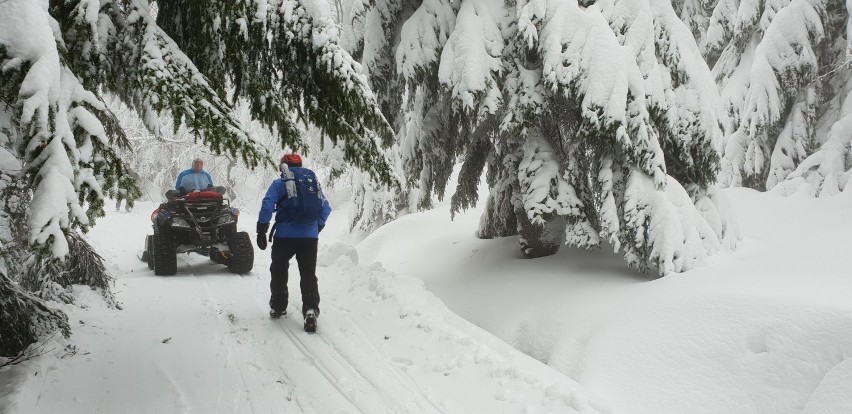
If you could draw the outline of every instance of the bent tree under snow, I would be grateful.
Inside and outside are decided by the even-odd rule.
[[[512,5],[500,0],[374,0],[355,3],[346,22],[343,40],[360,58],[387,118],[396,126],[399,149],[394,155],[407,181],[407,197],[369,196],[379,204],[361,203],[358,217],[388,215],[389,200],[403,201],[393,208],[428,208],[433,195],[443,198],[456,159],[464,160],[451,206],[454,213],[477,203],[477,184],[485,170],[490,191],[478,233],[482,238],[518,235],[524,253],[530,257],[552,254],[563,244],[583,248],[607,245],[622,253],[630,265],[642,270],[654,268],[661,274],[683,271],[703,263],[723,246],[733,247],[738,237],[737,224],[723,197],[712,187],[718,168],[717,146],[722,144],[721,104],[713,79],[687,26],[678,17],[669,0],[545,0],[519,1]]]
[[[802,183],[809,183],[819,195],[832,195],[846,188],[852,175],[852,88],[852,49],[849,44],[849,13],[852,3],[835,0],[686,0],[679,11],[690,26],[713,72],[721,92],[724,108],[730,119],[725,131],[730,137],[725,147],[720,178],[723,184],[770,190],[781,183],[792,192]]]

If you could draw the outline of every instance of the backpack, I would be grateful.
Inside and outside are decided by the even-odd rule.
[[[294,170],[287,170],[281,175],[288,193],[278,202],[277,220],[299,224],[307,224],[319,221],[322,216],[324,200],[319,183],[315,174],[311,169],[299,168]]]

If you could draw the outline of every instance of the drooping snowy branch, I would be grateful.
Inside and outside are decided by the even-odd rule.
[[[546,86],[559,90],[568,101],[579,101],[583,120],[579,133],[611,142],[600,144],[616,146],[630,164],[652,177],[659,187],[665,185],[665,164],[656,131],[651,127],[649,111],[645,96],[643,76],[635,61],[625,48],[620,44],[600,10],[595,6],[584,9],[570,1],[548,2],[547,14],[542,17],[543,26],[538,27],[543,79]],[[530,33],[532,29],[519,24],[520,33]]]
[[[4,5],[9,14],[0,24],[0,58],[4,79],[0,87],[3,98],[13,108],[22,134],[16,144],[33,191],[28,217],[31,243],[50,246],[53,257],[63,257],[69,251],[65,235],[75,227],[87,228],[102,211],[102,201],[106,192],[115,193],[118,178],[126,171],[117,161],[102,119],[109,118],[104,103],[80,83],[77,78],[63,62],[56,46],[58,40],[54,36],[52,20],[45,9],[27,2],[14,1]],[[29,22],[31,30],[23,36],[16,26],[22,21]]]
[[[341,45],[340,32],[336,24],[326,12],[324,3],[315,1],[280,0],[239,2],[207,0],[207,7],[196,7],[197,2],[187,0],[163,2],[156,22],[214,85],[233,85],[233,99],[245,99],[249,104],[252,117],[277,133],[282,147],[305,149],[296,121],[310,123],[325,132],[332,142],[342,146],[347,161],[365,170],[379,181],[391,183],[398,179],[392,175],[391,161],[385,158],[381,148],[390,142],[392,131],[359,65]]]
[[[455,27],[442,53],[438,75],[439,83],[449,90],[455,111],[469,114],[478,123],[484,120],[486,116],[495,113],[502,104],[502,98],[498,78],[501,72],[504,41],[502,29],[507,12],[503,7],[503,2],[498,0],[475,0],[463,2],[459,10]]]
[[[425,0],[402,25],[400,36],[400,43],[396,50],[396,65],[399,69],[400,75],[406,79],[421,80],[437,68],[440,61],[441,53],[454,30],[460,1],[440,0]]]
[[[824,10],[803,0],[795,0],[792,4],[779,12],[767,29],[760,44],[755,48],[755,56],[751,69],[751,81],[742,112],[741,125],[748,140],[742,173],[744,182],[756,182],[765,179],[768,173],[773,143],[780,129],[781,117],[791,98],[816,75],[819,64],[813,45],[821,42],[824,35],[822,21]],[[781,61],[778,56],[786,56]]]
[[[706,31],[706,42],[701,51],[711,65],[722,95],[724,109],[730,120],[723,120],[727,141],[724,146],[720,180],[725,185],[740,185],[760,189],[771,189],[783,183],[784,192],[792,192],[803,183],[809,183],[818,194],[823,194],[823,183],[831,169],[835,178],[850,168],[843,162],[833,162],[828,159],[848,158],[849,149],[838,147],[838,134],[830,133],[833,124],[842,122],[846,115],[846,85],[850,78],[849,53],[848,3],[821,0],[713,0],[713,15],[706,27],[696,27],[697,38]],[[830,194],[834,188],[844,189],[844,184],[832,178],[828,184]],[[821,166],[817,160],[824,160],[831,166]],[[806,163],[809,172],[799,169]],[[840,153],[826,157],[826,153]]]

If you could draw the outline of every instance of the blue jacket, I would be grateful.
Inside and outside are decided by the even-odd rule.
[[[187,192],[191,192],[195,190],[203,191],[207,189],[208,187],[213,185],[212,177],[206,171],[202,170],[196,173],[193,169],[188,169],[181,172],[178,176],[176,182],[175,189],[180,191],[181,186],[185,188]]]
[[[261,208],[258,218],[258,223],[265,224],[270,223],[273,213],[276,213],[275,238],[318,238],[319,232],[319,226],[324,226],[326,221],[332,210],[323,192],[321,192],[323,199],[323,206],[321,218],[317,222],[305,224],[298,224],[290,222],[284,217],[278,217],[278,202],[284,198],[287,193],[285,183],[282,179],[276,179],[270,186],[262,202]],[[299,167],[292,167],[291,171],[296,172],[303,168]]]

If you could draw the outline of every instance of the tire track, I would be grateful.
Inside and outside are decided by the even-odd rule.
[[[393,366],[381,354],[372,342],[353,323],[334,307],[327,307],[324,313],[327,326],[330,321],[332,328],[323,332],[319,332],[316,336],[328,350],[333,359],[335,356],[339,363],[345,363],[351,372],[356,374],[372,385],[374,389],[382,395],[395,396],[394,403],[398,408],[414,412],[441,412],[441,409],[426,397],[424,392],[417,386],[409,376]],[[311,338],[295,334],[295,340],[300,342],[307,347],[305,341]],[[397,400],[402,396],[406,396],[406,401]],[[349,329],[343,329],[345,324]],[[344,342],[346,347],[340,347]]]
[[[375,388],[364,386],[364,381],[357,376],[347,375],[352,372],[344,369],[342,364],[337,367],[322,360],[325,356],[314,354],[299,338],[293,327],[286,327],[282,324],[276,324],[277,328],[271,331],[272,337],[262,334],[270,322],[265,316],[262,320],[254,319],[252,325],[238,330],[230,342],[241,343],[236,347],[239,357],[230,359],[240,359],[238,373],[245,385],[245,361],[259,368],[268,378],[260,380],[255,373],[248,373],[260,384],[275,382],[275,376],[283,376],[292,387],[289,394],[295,396],[295,402],[303,412],[334,412],[393,413],[398,411],[389,406]],[[257,297],[257,292],[234,275],[236,283],[210,284],[196,272],[196,266],[202,265],[187,258],[185,271],[198,279],[208,299],[210,310],[223,323],[225,332],[234,327],[227,319],[228,310],[220,305],[225,302],[235,307],[247,306],[251,309],[242,312],[263,315],[266,309],[253,299]],[[253,412],[269,412],[269,407],[256,407],[249,398]],[[294,319],[285,319],[284,322],[293,322],[301,331],[301,326]],[[284,330],[287,341],[281,341],[280,332]],[[280,370],[260,369],[264,367],[277,366]],[[228,345],[229,351],[236,345]]]
[[[443,411],[425,396],[423,392],[408,375],[392,365],[354,323],[333,306],[326,305],[319,331],[314,335],[308,335],[302,329],[299,311],[273,322],[288,340],[283,343],[263,335],[264,330],[259,326],[240,330],[228,340],[226,360],[236,362],[239,378],[237,382],[247,389],[257,389],[249,386],[267,383],[275,380],[272,372],[265,373],[268,378],[260,379],[257,372],[246,372],[245,362],[255,360],[254,366],[260,367],[277,360],[281,375],[287,379],[287,383],[297,388],[311,388],[313,396],[334,393],[349,404],[333,407],[344,412],[381,413],[437,413]],[[182,271],[191,274],[203,288],[210,312],[216,316],[225,333],[236,326],[226,318],[230,311],[221,304],[236,307],[250,305],[260,315],[265,313],[266,305],[253,299],[258,296],[254,285],[234,276],[237,283],[208,283],[207,276],[197,273],[207,260],[196,260],[181,254]],[[292,354],[297,357],[282,361],[274,356],[274,361],[268,361],[269,354],[250,346],[271,343],[275,343],[281,354]],[[296,402],[302,411],[310,411],[319,407],[310,407],[317,401],[300,401],[304,396],[294,392]],[[305,381],[305,371],[313,371],[326,385],[321,385],[314,381]],[[263,410],[250,395],[247,400],[253,411]],[[208,277],[223,277],[217,272]],[[238,347],[230,342],[244,342]]]
[[[344,369],[350,378],[356,379],[355,385],[359,389],[344,389],[340,383],[346,383],[348,379],[334,373],[335,369],[307,346],[298,336],[293,327],[286,321],[278,324],[291,342],[307,360],[311,361],[327,381],[334,388],[360,412],[365,414],[378,413],[394,413],[399,411],[393,409],[384,399],[378,389],[352,370],[346,370],[346,366],[338,362],[338,366]],[[365,396],[367,401],[360,400],[359,396]],[[369,388],[365,390],[363,384],[368,384]],[[358,395],[351,395],[356,391]],[[362,381],[357,381],[358,376]]]
[[[184,270],[192,276],[202,288],[204,296],[202,302],[206,307],[205,311],[215,319],[221,333],[214,338],[223,345],[225,351],[219,369],[219,391],[217,395],[217,412],[234,412],[243,411],[246,407],[256,413],[276,412],[276,399],[267,394],[272,391],[268,387],[274,387],[277,382],[271,375],[261,376],[259,367],[253,361],[257,355],[245,352],[245,348],[239,346],[240,328],[234,323],[233,314],[230,310],[238,299],[231,295],[222,295],[216,287],[221,284],[209,284],[207,275],[199,274],[198,268],[200,264],[185,255],[180,255],[180,261],[185,265]],[[292,379],[282,372],[288,384],[292,384]],[[295,402],[301,412],[307,411],[296,401]],[[287,386],[288,395],[292,395],[292,388]],[[218,274],[212,277],[222,277]],[[236,379],[233,374],[234,370],[236,374]],[[226,396],[231,397],[229,402]]]

